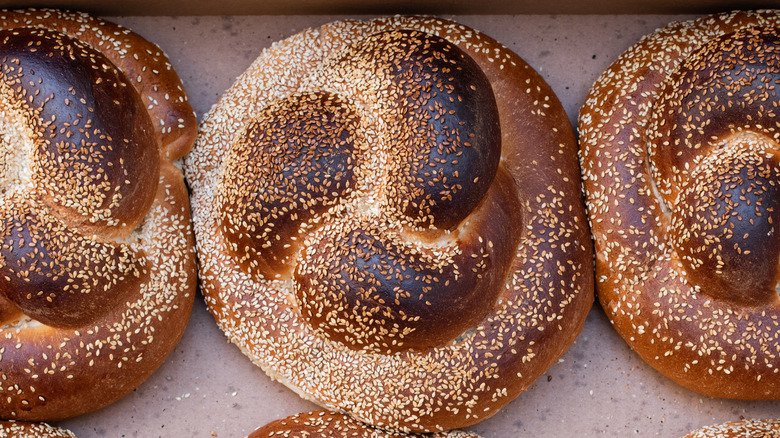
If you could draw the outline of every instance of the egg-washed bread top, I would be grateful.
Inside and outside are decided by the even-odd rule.
[[[780,300],[778,294],[778,261],[780,257],[780,144],[777,83],[780,79],[778,23],[780,19],[776,11],[726,13],[673,24],[646,37],[627,51],[595,82],[580,113],[581,154],[589,217],[596,245],[597,294],[614,327],[638,354],[653,367],[683,386],[708,396],[747,399],[780,399]]]
[[[297,437],[342,438],[364,437],[381,438],[480,438],[479,435],[460,430],[439,432],[430,434],[408,434],[392,432],[374,428],[347,415],[322,410],[295,415],[272,422],[255,430],[247,438]]]
[[[487,36],[459,24],[432,18],[395,17],[364,21],[340,21],[304,31],[266,49],[204,118],[199,139],[186,161],[201,268],[202,289],[211,312],[231,340],[269,375],[323,406],[385,429],[419,432],[447,430],[472,424],[495,413],[555,362],[578,335],[593,300],[592,250],[584,211],[573,130],[557,98],[541,77],[514,53]]]
[[[780,438],[780,421],[774,420],[754,420],[756,419],[731,422],[715,425],[707,426],[692,432],[682,438],[776,438]]]
[[[196,135],[197,123],[177,75],[159,48],[126,28],[82,14],[48,10],[0,11],[0,313],[0,419],[56,420],[92,411],[114,401],[143,382],[174,348],[186,325],[194,298],[196,274],[187,192],[180,169],[172,164],[189,150]]]

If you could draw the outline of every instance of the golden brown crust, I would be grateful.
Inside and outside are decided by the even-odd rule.
[[[743,420],[704,427],[690,433],[682,438],[776,438],[780,437],[780,421],[772,420]]]
[[[196,285],[193,237],[191,231],[187,192],[181,172],[171,160],[184,155],[198,128],[178,78],[159,48],[126,29],[86,15],[47,10],[0,11],[0,67],[0,124],[4,127],[0,143],[2,196],[0,200],[0,294],[0,355],[3,390],[0,399],[0,418],[31,420],[58,420],[94,410],[114,401],[141,383],[159,366],[178,341],[188,321]],[[168,124],[171,117],[181,121],[181,127]]]
[[[581,158],[589,217],[596,244],[597,294],[613,325],[646,362],[681,385],[710,396],[753,399],[780,399],[780,300],[777,293],[779,244],[775,229],[778,219],[778,138],[775,83],[780,77],[777,63],[779,14],[775,11],[726,13],[673,24],[648,36],[624,53],[595,83],[580,114]]]
[[[429,434],[407,434],[390,432],[377,429],[356,420],[346,415],[323,410],[299,414],[275,421],[259,428],[250,434],[247,438],[266,438],[275,437],[280,438],[285,437],[289,438],[307,436],[314,436],[322,438],[437,438],[480,438],[478,435],[464,431],[448,431]]]
[[[413,432],[437,431],[469,425],[491,415],[514,398],[555,361],[574,340],[592,303],[592,251],[582,204],[575,141],[569,120],[549,87],[524,61],[494,40],[462,25],[432,18],[391,17],[368,21],[340,21],[302,32],[266,50],[204,119],[201,135],[186,162],[186,174],[193,190],[193,216],[202,264],[202,283],[207,302],[223,330],[258,366],[305,397],[379,427]],[[242,150],[249,138],[258,138],[251,127],[272,106],[316,115],[324,128],[337,118],[356,124],[322,140],[337,143],[330,155],[284,162],[299,181],[309,177],[309,185],[266,190],[253,196],[278,207],[267,217],[235,212],[262,208],[229,196],[248,197],[238,179],[224,173],[224,169],[265,169]],[[256,148],[309,143],[305,123],[299,123]],[[498,113],[501,138],[500,157],[492,134],[496,120],[458,126],[457,119]],[[302,163],[324,163],[321,174]],[[422,56],[397,57],[406,47]],[[262,254],[250,260],[241,257],[247,250]],[[457,104],[459,98],[476,104],[477,109]],[[278,226],[299,220],[293,231]],[[447,203],[457,198],[462,211]],[[281,153],[265,159],[282,162]],[[451,65],[465,69],[455,76]]]
[[[73,433],[65,429],[54,427],[44,423],[35,423],[11,421],[0,421],[0,438],[76,438]]]

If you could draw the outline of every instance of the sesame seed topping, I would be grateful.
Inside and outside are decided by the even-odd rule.
[[[711,396],[735,398],[779,398],[775,384],[767,383],[768,372],[780,366],[780,339],[777,276],[780,242],[775,236],[780,182],[775,84],[780,80],[777,31],[780,18],[775,11],[725,13],[670,25],[642,39],[619,58],[595,83],[580,113],[580,155],[590,223],[595,239],[599,298],[616,329],[648,363],[682,385]]]
[[[299,393],[381,427],[409,431],[436,431],[475,423],[506,404],[556,360],[561,345],[569,345],[579,331],[592,301],[591,251],[579,189],[576,143],[564,111],[548,86],[519,57],[495,41],[461,25],[437,19],[398,17],[365,21],[343,21],[304,31],[266,49],[204,118],[196,146],[186,160],[185,171],[192,190],[193,218],[198,239],[203,294],[222,329],[261,368]],[[508,76],[529,86],[499,85]],[[553,342],[555,354],[541,353]]]
[[[4,418],[64,418],[102,407],[139,385],[152,369],[157,367],[174,346],[185,327],[195,290],[194,250],[186,192],[180,170],[170,163],[189,150],[197,127],[190,107],[171,104],[147,113],[143,102],[151,96],[156,106],[165,92],[180,96],[178,77],[172,72],[157,81],[159,92],[146,87],[152,72],[142,72],[144,63],[152,61],[143,54],[122,59],[132,45],[145,48],[153,45],[127,30],[105,33],[120,26],[84,15],[50,10],[4,11],[0,19],[0,171],[0,353],[3,361],[2,379],[6,388],[0,401],[0,415]],[[158,117],[186,118],[188,126],[169,135],[158,128]],[[142,83],[127,80],[141,74]],[[104,383],[117,388],[106,392]]]

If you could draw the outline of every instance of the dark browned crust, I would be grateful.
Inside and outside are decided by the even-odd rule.
[[[159,173],[159,153],[154,144],[152,123],[139,94],[127,83],[127,79],[101,53],[76,39],[55,31],[38,28],[14,28],[0,30],[0,69],[6,93],[25,97],[19,100],[27,119],[35,128],[37,164],[40,171],[36,186],[48,208],[75,226],[86,228],[91,232],[99,233],[119,220],[123,228],[133,229],[141,220],[151,204]]]
[[[619,333],[646,362],[679,384],[708,396],[744,399],[780,399],[780,301],[777,290],[780,243],[777,238],[778,211],[778,141],[775,82],[779,79],[777,30],[780,19],[776,11],[726,13],[670,25],[643,39],[625,53],[596,81],[580,114],[581,162],[591,225],[596,244],[597,293],[606,313]]]
[[[172,351],[186,327],[195,294],[196,271],[187,192],[181,171],[171,162],[185,155],[195,138],[198,126],[179,79],[158,47],[125,28],[82,14],[48,10],[0,11],[2,80],[0,84],[4,122],[11,133],[4,136],[2,167],[3,199],[0,224],[0,291],[4,296],[0,301],[0,378],[4,382],[0,397],[0,418],[42,421],[53,421],[93,411],[120,398],[143,382]]]
[[[566,114],[547,83],[520,58],[494,40],[462,25],[432,18],[396,17],[363,22],[344,21],[305,31],[268,49],[225,95],[206,118],[198,142],[186,162],[187,177],[193,189],[193,213],[202,265],[202,286],[209,307],[227,336],[264,370],[305,397],[379,427],[410,432],[429,432],[468,426],[496,413],[554,363],[575,339],[593,302],[592,251],[582,201],[575,138]],[[486,152],[469,163],[454,163],[486,176],[469,179],[454,167],[443,166],[441,172],[464,178],[464,191],[479,200],[463,202],[463,211],[432,210],[397,187],[414,164],[396,173],[376,172],[378,157],[389,156],[383,163],[405,163],[404,135],[396,146],[371,149],[381,138],[365,109],[357,114],[366,133],[355,147],[363,157],[356,169],[357,187],[307,228],[306,243],[286,242],[300,247],[292,277],[285,268],[269,276],[243,271],[219,231],[223,216],[220,184],[229,178],[222,173],[246,127],[265,107],[296,94],[325,90],[362,109],[375,104],[370,90],[390,90],[383,97],[399,89],[377,83],[391,71],[354,58],[350,67],[338,62],[343,50],[361,52],[361,39],[377,35],[405,44],[398,34],[425,39],[440,50],[450,50],[442,59],[464,53],[482,72],[464,75],[471,81],[483,74],[495,97],[478,103],[481,112],[494,99],[503,143],[498,165],[491,164],[491,122],[479,131]],[[440,274],[441,278],[418,276],[421,293],[427,280],[463,301],[463,306],[442,300],[427,301],[427,287],[416,311],[428,320],[406,322],[389,312],[371,314],[375,302],[400,314],[404,300],[420,300],[420,296],[393,296],[394,287],[373,289],[374,284],[406,277],[411,271]],[[350,307],[366,289],[384,293],[365,307]],[[347,263],[333,269],[323,268],[338,258],[368,268],[354,273]],[[446,277],[453,260],[460,256],[462,275]],[[381,109],[391,115],[400,100],[382,100]],[[393,259],[379,248],[397,252]],[[349,242],[360,242],[357,247],[343,248]],[[352,297],[342,295],[349,289],[356,291]]]
[[[480,438],[477,434],[461,431],[452,431],[427,434],[404,434],[380,430],[360,422],[346,415],[323,410],[304,413],[295,415],[282,419],[274,421],[253,431],[247,438],[296,437],[309,436],[323,438],[356,438],[360,437],[387,438]]]
[[[229,249],[247,273],[273,279],[276,273],[291,273],[291,259],[300,249],[301,227],[339,203],[356,185],[355,169],[359,162],[354,146],[358,132],[355,111],[336,96],[326,93],[297,94],[268,107],[248,125],[226,165],[224,182],[220,187],[221,230],[229,244]]]

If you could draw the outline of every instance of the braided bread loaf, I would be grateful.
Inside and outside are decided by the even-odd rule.
[[[81,14],[35,10],[0,12],[0,243],[0,418],[54,421],[100,408],[132,390],[157,368],[177,343],[187,323],[194,297],[196,278],[187,193],[181,172],[172,162],[185,154],[194,140],[197,125],[180,82],[161,50],[125,28]]]
[[[582,203],[575,140],[568,118],[547,84],[517,55],[478,31],[450,22],[429,18],[394,17],[363,22],[343,21],[304,31],[266,50],[205,117],[198,142],[186,162],[202,271],[202,289],[209,307],[227,336],[271,376],[322,405],[386,429],[419,432],[447,430],[471,424],[495,413],[556,361],[576,337],[592,304],[592,251]]]
[[[580,114],[582,169],[597,257],[598,296],[615,328],[638,354],[657,370],[684,386],[709,396],[752,399],[780,399],[780,300],[778,296],[780,241],[775,231],[780,223],[780,136],[776,85],[780,79],[778,26],[780,17],[776,11],[726,13],[673,24],[648,36],[624,53],[595,83]]]

